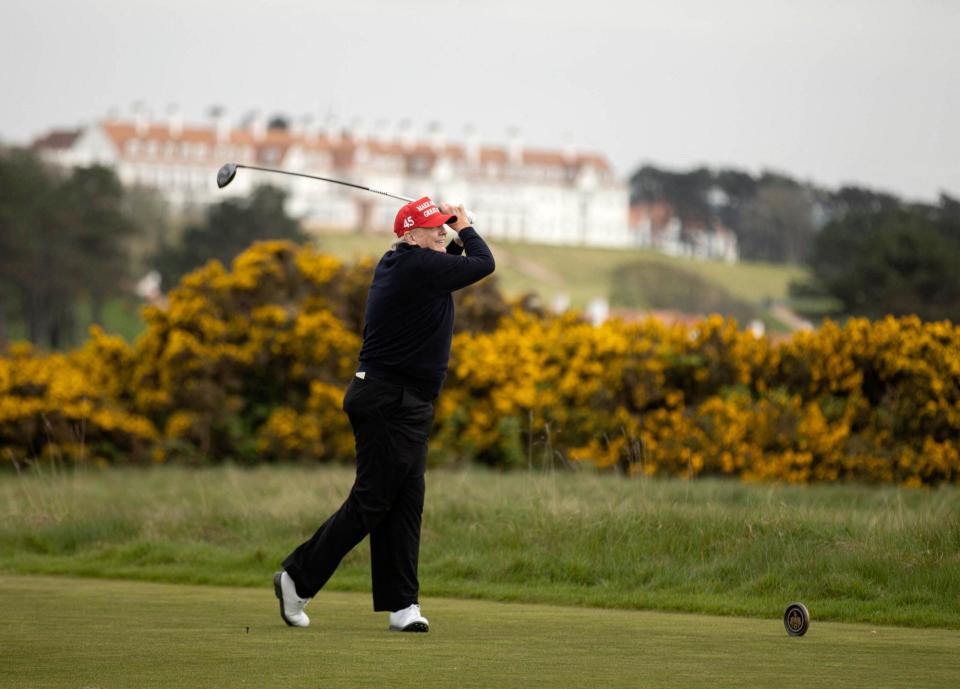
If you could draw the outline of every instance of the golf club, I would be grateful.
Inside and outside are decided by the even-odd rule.
[[[415,199],[393,194],[365,186],[339,180],[301,173],[269,168],[231,163],[227,163],[222,166],[217,174],[217,186],[222,189],[231,183],[235,177],[238,169],[242,168],[300,177],[333,183],[378,194],[411,203]],[[474,223],[474,215],[468,211],[467,215],[470,223]]]

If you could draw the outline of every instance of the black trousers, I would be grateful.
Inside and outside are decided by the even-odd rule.
[[[283,567],[294,582],[300,597],[313,597],[331,577],[344,556],[368,534],[370,538],[373,602],[375,611],[396,611],[418,602],[419,586],[417,574],[422,513],[425,493],[424,478],[428,438],[434,415],[433,403],[413,388],[376,380],[354,378],[347,390],[343,404],[353,429],[356,443],[356,480],[346,501],[315,533],[284,560]]]

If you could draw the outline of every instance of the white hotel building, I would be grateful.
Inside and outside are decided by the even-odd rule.
[[[629,191],[602,156],[573,150],[536,150],[523,147],[516,137],[503,146],[485,145],[468,133],[461,142],[449,142],[437,128],[418,138],[408,129],[394,132],[314,128],[298,125],[269,129],[264,118],[254,118],[244,127],[233,127],[221,115],[204,126],[186,126],[177,114],[162,121],[150,121],[142,112],[128,119],[107,119],[75,131],[50,133],[33,144],[46,159],[68,166],[84,166],[97,163],[113,167],[124,184],[153,187],[161,191],[176,210],[190,211],[231,196],[247,195],[255,185],[268,183],[288,190],[288,210],[312,230],[389,230],[400,202],[382,196],[312,180],[240,170],[232,184],[221,191],[215,184],[216,171],[226,162],[271,167],[344,180],[414,198],[429,195],[435,200],[464,202],[475,213],[478,227],[490,238],[562,245],[633,247],[645,244],[642,228],[629,228]]]

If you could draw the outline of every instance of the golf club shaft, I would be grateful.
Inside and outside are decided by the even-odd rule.
[[[339,180],[309,174],[242,164],[227,164],[221,170],[219,174],[228,173],[225,181],[221,181],[218,174],[218,184],[221,188],[227,185],[232,180],[236,170],[241,168],[300,177],[328,182],[361,190],[408,202],[414,201],[415,199],[390,193],[365,186]],[[468,209],[467,216],[469,223],[474,224],[474,216]],[[229,173],[232,167],[233,172]]]
[[[301,173],[241,164],[237,164],[236,167],[267,172],[289,175],[329,182],[378,194],[407,202],[415,201],[415,199],[393,194],[361,185],[333,179]]]

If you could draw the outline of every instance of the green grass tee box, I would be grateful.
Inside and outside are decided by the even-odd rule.
[[[47,689],[98,687],[105,689],[254,687],[261,689],[300,687],[403,688],[562,688],[569,687],[734,688],[947,688],[960,684],[960,632],[816,622],[804,638],[787,637],[781,621],[474,601],[437,598],[424,602],[432,626],[429,635],[388,632],[386,615],[371,613],[367,594],[323,593],[307,607],[313,622],[308,629],[290,629],[281,622],[269,581],[255,590],[36,576],[0,577],[0,607],[5,618],[0,630],[0,688]]]

